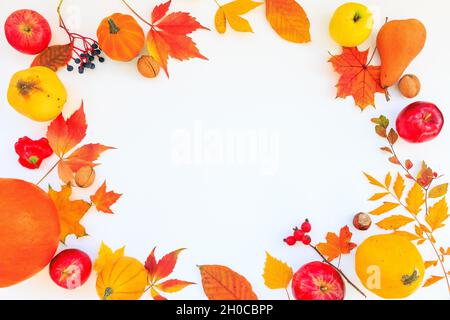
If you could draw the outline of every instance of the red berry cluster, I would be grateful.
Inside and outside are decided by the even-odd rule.
[[[300,242],[305,245],[309,245],[311,242],[311,238],[308,234],[311,230],[311,225],[307,218],[302,224],[301,223],[300,229],[296,227],[292,230],[294,230],[293,235],[290,236],[284,239],[284,241],[287,245],[292,246],[296,244],[298,242]]]

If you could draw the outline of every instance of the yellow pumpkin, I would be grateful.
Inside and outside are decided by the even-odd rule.
[[[407,297],[416,291],[421,285],[425,271],[424,263],[422,257],[417,248],[414,244],[402,237],[394,234],[384,234],[370,237],[360,244],[356,252],[355,261],[355,266],[356,272],[363,285],[369,290],[382,298],[393,299],[398,299]]]
[[[104,300],[136,300],[140,299],[144,292],[148,282],[147,277],[147,272],[142,263],[135,259],[130,257],[121,257],[106,264],[102,270],[98,274],[96,285],[97,293],[100,298]]]

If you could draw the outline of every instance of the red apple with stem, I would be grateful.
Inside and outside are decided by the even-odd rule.
[[[6,38],[10,45],[17,50],[23,53],[33,55],[38,54],[48,47],[49,44],[52,37],[51,29],[47,20],[37,12],[29,9],[24,9],[13,12],[7,19],[4,27]]]
[[[341,276],[336,269],[328,264],[321,262],[312,262],[303,266],[294,274],[292,282],[292,289],[295,299],[300,300],[343,300],[345,296],[345,285]]]
[[[68,289],[74,289],[79,287],[85,283],[91,274],[92,264],[88,255],[82,251],[77,249],[68,249],[61,252],[56,256],[53,259],[50,264],[49,269],[50,275],[53,281],[59,286]]]
[[[404,109],[401,112],[397,117],[396,124],[397,131],[400,137],[409,142],[414,143],[422,143],[433,139],[438,136],[442,129],[444,124],[444,120],[443,115],[439,109],[435,104],[427,102],[416,102],[409,105]]]

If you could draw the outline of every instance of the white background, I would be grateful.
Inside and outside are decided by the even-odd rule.
[[[82,76],[64,71],[58,73],[69,91],[69,100],[64,110],[64,115],[70,115],[84,98],[89,127],[86,142],[98,142],[119,148],[104,154],[97,172],[97,186],[106,178],[109,187],[125,195],[114,207],[115,216],[90,211],[82,221],[91,236],[81,239],[67,238],[67,246],[83,249],[94,259],[102,240],[115,249],[126,244],[126,253],[143,261],[156,244],[158,256],[180,247],[189,248],[180,255],[173,277],[201,283],[196,265],[221,263],[246,276],[260,299],[285,299],[285,292],[266,289],[262,276],[266,250],[296,268],[319,257],[304,247],[287,248],[281,241],[293,227],[308,216],[313,224],[313,243],[321,241],[327,231],[338,231],[340,227],[349,224],[355,212],[371,210],[375,206],[366,200],[374,191],[365,180],[361,171],[367,171],[378,177],[395,168],[387,163],[385,155],[378,151],[383,142],[374,134],[370,118],[384,113],[393,121],[400,110],[410,102],[391,89],[392,99],[388,104],[382,95],[377,97],[377,109],[369,108],[362,113],[351,100],[334,100],[337,77],[328,61],[328,51],[338,53],[339,49],[328,36],[328,23],[333,11],[344,1],[300,0],[311,20],[312,43],[305,45],[287,43],[274,33],[265,19],[263,5],[247,15],[255,34],[239,34],[232,31],[220,36],[213,29],[214,14],[217,8],[212,0],[174,0],[171,8],[190,12],[213,31],[196,31],[193,36],[200,49],[210,60],[169,61],[170,81],[162,74],[155,80],[144,79],[136,72],[135,63],[107,62]],[[426,48],[408,69],[420,77],[423,87],[419,99],[435,102],[448,117],[449,81],[448,1],[437,0],[425,2],[417,0],[385,1],[364,1],[375,14],[377,31],[386,17],[393,19],[416,17],[423,21],[429,33]],[[263,137],[278,137],[279,147],[273,154],[280,158],[273,172],[265,172],[263,162],[211,164],[205,161],[182,166],[173,159],[172,152],[177,143],[173,137],[181,132],[194,135],[200,126],[202,138],[247,130],[260,131]],[[2,31],[0,38],[1,89],[0,130],[1,159],[0,176],[20,178],[35,182],[57,159],[48,159],[39,171],[30,171],[19,166],[12,144],[23,135],[38,139],[46,134],[46,124],[33,122],[17,114],[7,103],[6,93],[10,75],[30,65],[32,57],[20,54],[9,46]],[[0,299],[96,299],[94,273],[84,287],[69,292],[52,284],[47,269],[31,279],[13,287],[0,290]],[[119,0],[65,0],[63,12],[68,22],[80,33],[94,36],[100,19],[114,12],[129,13]],[[398,152],[417,161],[425,159],[440,173],[450,174],[449,131],[447,127],[435,141],[420,145],[399,143]],[[48,18],[54,30],[53,44],[66,43],[65,34],[57,28],[56,1],[9,0],[0,2],[0,19],[2,23],[12,11],[22,8],[33,8]],[[418,290],[411,298],[448,299],[448,293],[443,282],[431,288]],[[199,284],[170,296],[171,299],[204,299],[205,295]],[[343,257],[341,266],[353,281],[360,284],[354,272],[354,255]],[[148,17],[156,1],[129,1],[138,11]],[[358,244],[367,236],[380,230],[374,227],[367,234],[352,230]],[[443,244],[450,242],[447,228],[436,235]],[[360,299],[359,295],[348,285],[347,299]],[[43,185],[50,183],[57,189],[58,180],[55,172]],[[374,46],[375,34],[363,47]],[[201,152],[207,152],[206,146],[197,146]],[[91,190],[74,196],[87,196]],[[230,156],[233,150],[227,149],[224,154]],[[426,259],[431,257],[424,245]]]

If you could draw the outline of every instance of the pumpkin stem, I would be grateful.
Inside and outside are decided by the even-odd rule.
[[[107,300],[110,295],[112,295],[113,291],[114,290],[110,287],[107,287],[105,290],[104,296],[103,296],[102,300]]]
[[[403,275],[401,280],[404,285],[410,285],[414,283],[415,281],[419,279],[419,275],[417,269],[416,271],[415,269],[411,275]]]
[[[120,29],[113,20],[112,18],[109,18],[108,21],[110,32],[112,34],[117,34],[120,30]]]

